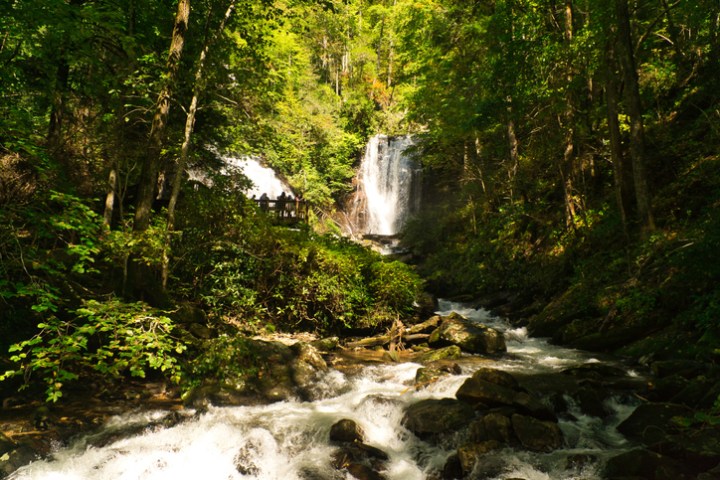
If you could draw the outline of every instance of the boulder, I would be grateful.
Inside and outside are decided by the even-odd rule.
[[[473,421],[470,425],[470,438],[473,442],[478,443],[486,442],[491,440],[508,444],[512,441],[513,437],[512,423],[509,417],[499,412],[491,412]]]
[[[511,418],[513,429],[522,446],[530,450],[541,452],[549,452],[559,448],[562,444],[562,434],[560,429],[556,422],[539,420],[533,417],[518,414],[514,414]]]
[[[472,377],[476,379],[485,381],[516,390],[520,390],[520,386],[515,377],[508,373],[498,369],[488,368],[481,368],[475,372]]]
[[[409,430],[420,437],[437,434],[448,433],[467,425],[474,416],[474,410],[470,405],[451,398],[443,399],[425,399],[407,407],[402,423]]]
[[[644,449],[637,449],[615,456],[608,460],[605,466],[602,478],[613,479],[636,478],[660,480],[690,480],[681,464],[672,459]]]
[[[329,437],[331,441],[336,442],[356,442],[354,441],[363,442],[364,440],[364,433],[359,425],[355,421],[348,419],[342,419],[331,426]]]
[[[489,382],[473,376],[467,379],[461,386],[456,393],[456,397],[460,400],[469,404],[481,407],[492,407],[513,405],[515,397],[518,392],[510,388],[494,383]]]
[[[645,403],[637,407],[629,417],[618,426],[618,431],[630,439],[642,442],[649,445],[666,440],[669,435],[677,431],[677,425],[672,421],[673,417],[690,417],[694,413],[689,409],[681,405],[665,403]]]
[[[443,318],[442,322],[438,328],[432,332],[428,341],[431,346],[456,345],[466,352],[476,354],[493,354],[505,352],[506,348],[504,337],[501,333],[496,330],[481,324],[471,322],[453,311],[449,316]]]
[[[459,359],[462,355],[460,347],[454,345],[450,346],[428,351],[420,354],[416,359],[417,363],[425,364],[447,359]]]
[[[457,455],[462,472],[466,476],[471,473],[478,460],[484,455],[494,450],[498,450],[503,446],[500,442],[493,440],[483,442],[474,444],[465,445],[458,448]]]
[[[18,446],[13,440],[5,435],[0,431],[0,457],[13,450]]]
[[[327,337],[310,342],[310,345],[322,352],[329,352],[335,350],[338,346],[340,341],[338,337]]]
[[[415,388],[421,388],[436,381],[440,378],[448,375],[461,373],[461,368],[457,363],[447,364],[435,362],[417,370],[415,380]]]

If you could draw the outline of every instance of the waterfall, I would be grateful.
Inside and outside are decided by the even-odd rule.
[[[406,151],[414,143],[411,136],[390,137],[386,135],[376,135],[369,140],[358,174],[358,191],[353,204],[351,216],[354,230],[366,235],[391,236],[398,234],[411,215],[419,210],[421,197],[420,166]]]
[[[250,185],[241,185],[240,189],[249,197],[259,198],[264,194],[271,199],[276,199],[283,193],[292,197],[292,191],[288,184],[278,176],[274,170],[262,164],[259,157],[246,155],[240,156],[219,155],[222,165],[219,172],[221,175],[230,177],[241,173],[250,181]],[[212,187],[213,183],[204,169],[197,168],[188,170],[189,179]]]

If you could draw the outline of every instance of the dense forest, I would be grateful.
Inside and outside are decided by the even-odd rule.
[[[414,317],[429,294],[478,301],[558,343],[641,358],[688,358],[714,366],[720,349],[720,6],[717,1],[623,0],[324,0],[14,0],[0,4],[0,208],[0,350],[1,389],[28,388],[28,393],[55,402],[79,379],[96,378],[111,385],[126,377],[164,376],[189,390],[202,378],[222,368],[250,368],[253,364],[226,366],[227,348],[242,348],[241,336],[267,332],[307,331],[345,335],[386,331],[396,319]],[[425,174],[423,209],[401,235],[407,253],[402,260],[382,256],[343,238],[334,220],[354,188],[352,183],[365,142],[375,133],[414,135]],[[307,225],[295,230],[278,226],[240,191],[248,179],[222,171],[217,152],[257,156],[280,173],[312,207]],[[205,170],[215,183],[211,189],[187,181],[189,168]],[[720,401],[703,407],[717,415]]]

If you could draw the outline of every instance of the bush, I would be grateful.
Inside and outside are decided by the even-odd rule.
[[[63,387],[68,383],[76,381],[89,375],[103,381],[117,380],[127,374],[136,377],[144,377],[149,369],[164,372],[172,381],[179,382],[181,375],[178,357],[187,347],[171,335],[173,328],[170,318],[141,302],[127,303],[115,299],[104,302],[90,300],[74,312],[74,318],[65,322],[53,314],[37,326],[41,330],[31,338],[11,346],[11,361],[17,364],[16,368],[7,371],[0,376],[0,381],[21,375],[25,381],[21,388],[26,388],[33,375],[39,375],[46,384],[46,399],[55,403],[62,395]]]

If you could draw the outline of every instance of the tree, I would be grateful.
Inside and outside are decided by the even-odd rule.
[[[133,228],[136,231],[145,231],[150,224],[152,206],[155,195],[163,145],[163,140],[170,108],[172,94],[179,68],[190,16],[190,0],[179,0],[177,8],[169,53],[167,59],[166,71],[157,100],[151,128],[147,155],[142,166],[138,190]]]

